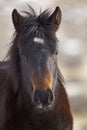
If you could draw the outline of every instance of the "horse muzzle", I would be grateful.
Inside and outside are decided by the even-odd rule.
[[[51,89],[43,90],[45,89],[36,89],[34,93],[34,97],[32,98],[34,98],[34,102],[37,107],[39,108],[48,107],[52,104],[53,100],[53,95]]]

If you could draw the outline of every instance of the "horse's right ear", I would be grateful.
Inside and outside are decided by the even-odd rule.
[[[15,8],[12,12],[12,19],[14,26],[17,32],[18,30],[19,32],[20,25],[23,23],[24,17],[20,15],[16,9]]]
[[[54,25],[54,31],[58,31],[56,30],[58,29],[61,22],[61,9],[58,7],[56,7],[56,8],[52,14],[51,13],[51,17],[50,15],[48,19],[49,23],[50,23]]]

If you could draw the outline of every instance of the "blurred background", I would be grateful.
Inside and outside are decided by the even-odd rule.
[[[58,63],[61,71],[65,79],[65,86],[68,93],[72,111],[74,119],[74,130],[87,130],[87,0],[0,0],[0,60],[4,60],[3,59],[6,55],[10,45],[10,43],[12,39],[12,35],[14,31],[14,29],[11,18],[11,13],[14,8],[17,8],[19,11],[28,10],[27,3],[34,7],[37,12],[39,12],[40,8],[43,10],[47,8],[54,10],[56,6],[60,6],[60,7],[62,11],[62,20],[60,28],[57,33],[57,36],[60,41],[59,46],[59,50]]]

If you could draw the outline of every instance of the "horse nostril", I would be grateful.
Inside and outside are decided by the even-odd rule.
[[[35,104],[40,104],[40,100],[38,96],[38,91],[36,90],[34,94],[34,100]]]
[[[51,105],[51,104],[53,100],[53,95],[51,90],[50,89],[46,90],[41,89],[37,89],[36,91],[35,89],[34,98],[34,103],[37,105],[47,106]]]
[[[53,95],[51,90],[49,88],[48,92],[49,91],[48,103],[51,104],[53,101]]]

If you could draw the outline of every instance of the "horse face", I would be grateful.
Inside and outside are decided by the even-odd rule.
[[[57,51],[57,41],[55,36],[55,32],[58,28],[61,20],[61,12],[59,7],[58,6],[50,17],[48,11],[47,13],[45,12],[39,15],[38,17],[34,15],[31,15],[25,18],[18,13],[17,10],[14,10],[12,14],[12,17],[15,28],[18,34],[18,44],[19,52],[21,59],[21,65],[23,78],[22,81],[25,80],[24,85],[25,83],[27,87],[26,88],[27,92],[31,95],[33,102],[36,106],[40,108],[42,107],[51,105],[53,103],[54,99],[53,91],[55,86],[56,86],[57,76],[57,63],[56,59]]]
[[[53,101],[54,97],[53,96],[53,90],[54,84],[56,77],[56,60],[54,55],[57,55],[54,53],[53,55],[50,50],[51,49],[47,49],[50,48],[45,45],[43,45],[42,49],[40,50],[39,48],[39,52],[36,54],[35,55],[35,59],[37,60],[34,60],[33,69],[34,70],[32,74],[32,79],[31,79],[33,87],[34,87],[34,102],[39,106],[37,107],[47,106],[51,105]],[[45,44],[47,43],[43,43]]]
[[[22,60],[24,60],[24,66],[21,68],[26,71],[27,77],[28,77],[27,80],[29,80],[29,84],[28,87],[32,86],[32,94],[31,94],[33,101],[36,106],[40,108],[46,106],[48,106],[52,104],[54,100],[53,91],[55,87],[56,83],[57,71],[57,63],[56,59],[57,55],[57,42],[53,43],[53,41],[45,42],[45,40],[41,38],[38,38],[34,37],[32,41],[31,39],[31,42],[23,44],[20,48],[21,52],[21,56],[23,56]],[[43,44],[38,41],[43,40]],[[27,91],[31,91],[29,90],[27,88]],[[35,40],[36,38],[37,40],[37,41]]]

